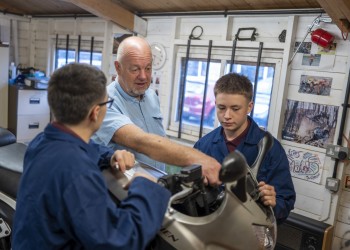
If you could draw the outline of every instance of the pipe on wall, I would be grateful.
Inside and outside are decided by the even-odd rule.
[[[310,9],[287,9],[265,10],[236,10],[238,11],[233,10],[227,11],[228,10],[218,11],[197,11],[175,12],[159,12],[155,13],[149,12],[140,13],[136,13],[137,16],[142,17],[151,17],[174,16],[215,16],[213,15],[219,16],[223,16],[225,17],[231,15],[264,15],[297,14],[316,14],[327,13],[321,8],[312,8]]]

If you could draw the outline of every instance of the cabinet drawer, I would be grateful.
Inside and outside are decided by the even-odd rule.
[[[18,115],[35,114],[49,114],[49,107],[47,99],[47,91],[29,90],[19,90],[18,93]]]
[[[48,114],[44,114],[46,115],[20,115],[18,116],[17,125],[17,141],[25,142],[23,141],[29,141],[34,138],[37,134],[43,131],[46,126],[49,122],[50,118]]]

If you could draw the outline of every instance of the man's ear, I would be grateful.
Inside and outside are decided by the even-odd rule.
[[[98,116],[101,109],[101,107],[99,105],[95,105],[95,106],[91,108],[89,115],[89,119],[92,121],[96,122],[98,120]]]
[[[118,61],[114,61],[114,65],[116,70],[119,76],[120,66],[120,65]]]
[[[248,104],[248,113],[247,111],[248,115],[252,110],[254,105],[253,101],[250,101]]]

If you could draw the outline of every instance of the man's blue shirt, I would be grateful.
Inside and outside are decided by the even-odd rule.
[[[274,186],[276,193],[276,205],[274,209],[276,219],[280,224],[288,217],[289,213],[294,207],[296,196],[289,168],[289,163],[285,151],[279,142],[274,137],[274,143],[272,149],[269,151],[261,165],[257,177],[257,181],[263,181],[267,184]],[[229,154],[222,131],[222,127],[220,126],[197,141],[194,147],[206,154],[215,158],[220,163],[222,163],[224,158]],[[257,145],[264,136],[264,131],[260,129],[253,119],[248,116],[251,122],[250,127],[246,136],[241,142],[236,149],[244,155],[249,166],[253,165],[258,153],[258,147]]]
[[[164,171],[165,169],[165,164],[154,160],[145,155],[130,148],[119,145],[111,141],[114,133],[120,128],[128,124],[133,124],[137,126],[147,133],[158,134],[156,135],[165,136],[165,131],[162,124],[163,118],[160,109],[159,99],[155,92],[151,89],[147,89],[141,100],[138,99],[127,94],[122,88],[118,82],[113,82],[107,86],[108,95],[114,99],[112,107],[107,109],[106,115],[102,125],[92,138],[96,142],[113,148],[114,150],[119,149],[125,149],[135,154],[135,158],[139,161]]]
[[[29,145],[24,158],[24,168],[18,193],[14,223],[12,245],[15,250],[25,249],[143,249],[160,229],[170,196],[170,192],[145,178],[137,177],[131,185],[128,192],[128,197],[122,201],[118,207],[111,199],[99,166],[108,162],[113,151],[92,142],[88,144],[82,140],[49,124],[43,133],[39,134]]]

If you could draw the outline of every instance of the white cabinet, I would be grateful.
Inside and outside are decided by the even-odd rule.
[[[27,87],[28,86],[18,86],[14,85],[10,86],[9,93],[9,101],[8,124],[8,129],[17,136],[17,141],[22,142],[28,142],[34,138],[37,134],[43,131],[46,126],[50,121],[50,112],[48,103],[47,98],[47,90],[39,90]]]
[[[1,46],[0,44],[0,127],[7,128],[8,126],[8,89],[9,59],[9,47],[7,46]]]

